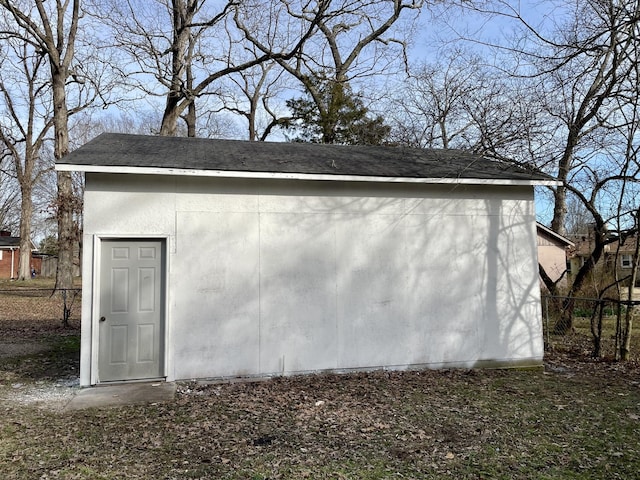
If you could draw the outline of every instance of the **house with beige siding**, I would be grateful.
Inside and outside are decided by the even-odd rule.
[[[638,238],[636,235],[626,237],[623,242],[614,242],[604,246],[603,253],[592,273],[603,285],[607,285],[612,282],[614,278],[619,278],[624,286],[629,286],[629,279],[635,257],[636,245]],[[569,278],[572,278],[590,257],[595,245],[595,240],[593,237],[593,232],[590,230],[583,235],[577,236],[574,247],[571,250],[569,257]],[[640,287],[640,275],[636,279],[635,287]]]
[[[539,264],[544,270],[547,275],[553,282],[557,282],[558,287],[564,287],[567,285],[568,267],[568,256],[569,252],[575,245],[572,241],[548,228],[541,223],[537,223],[536,227],[537,231],[538,259]]]

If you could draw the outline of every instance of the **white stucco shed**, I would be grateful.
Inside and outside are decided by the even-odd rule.
[[[554,183],[550,177],[461,151],[274,143],[103,134],[58,162],[57,170],[85,171],[81,383],[85,386],[113,381],[268,376],[325,371],[457,367],[541,365],[543,353],[533,185]]]

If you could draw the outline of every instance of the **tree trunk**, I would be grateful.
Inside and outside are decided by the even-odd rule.
[[[554,194],[554,209],[553,218],[551,224],[551,229],[561,235],[566,235],[566,230],[565,226],[566,220],[567,206],[566,189],[563,185],[556,187]],[[562,181],[566,181],[566,177],[561,179]]]
[[[185,116],[185,121],[187,125],[187,137],[195,138],[197,133],[196,126],[196,107],[194,102],[190,102],[187,110],[187,114]]]
[[[631,334],[633,326],[633,308],[629,305],[626,310],[625,317],[625,324],[623,341],[621,345],[620,359],[623,361],[628,361],[630,356],[630,350]]]
[[[31,221],[33,213],[33,204],[30,179],[25,178],[21,190],[20,232],[20,252],[18,280],[31,280]]]
[[[574,125],[570,127],[566,145],[564,152],[559,162],[557,177],[563,184],[555,188],[554,195],[554,207],[553,216],[551,224],[551,229],[561,235],[566,235],[567,191],[566,185],[568,180],[573,155],[579,136],[578,131]]]
[[[601,257],[605,246],[600,233],[598,231],[594,232],[595,238],[595,245],[590,257],[579,270],[567,295],[567,299],[563,303],[560,316],[554,326],[554,334],[563,335],[569,332],[573,327],[573,314],[575,306],[575,301],[573,297],[579,292],[583,284]]]
[[[560,312],[560,316],[556,322],[554,326],[553,333],[557,335],[564,335],[571,331],[573,327],[573,315],[575,308],[575,301],[573,297],[567,297],[562,303]]]
[[[549,291],[549,294],[553,296],[558,296],[558,288],[557,283],[552,280],[546,272],[543,266],[539,263],[538,265],[539,269],[539,274],[545,286]]]
[[[620,357],[623,362],[629,360],[630,350],[631,334],[633,326],[633,319],[635,306],[632,306],[633,297],[638,270],[640,262],[640,233],[636,232],[636,238],[630,282],[628,292],[628,298],[629,302],[625,312],[625,322],[623,332],[623,336],[620,348]],[[640,208],[636,215],[636,228],[640,220]]]
[[[73,287],[73,269],[74,257],[73,252],[76,239],[73,212],[74,199],[71,176],[70,172],[58,172],[57,177],[58,189],[57,212],[58,234],[58,262],[56,276],[56,289],[68,289]]]
[[[69,289],[73,287],[73,255],[75,236],[75,229],[73,215],[75,201],[73,192],[71,172],[57,172],[57,202],[58,248],[58,263],[56,275],[56,289]],[[67,75],[64,69],[52,66],[52,78],[54,113],[54,133],[55,137],[54,148],[54,156],[57,161],[65,156],[69,151],[68,112],[66,103],[65,82]]]
[[[600,358],[601,354],[603,315],[604,307],[604,303],[601,299],[596,303],[590,322],[591,330],[593,342],[592,358]]]
[[[171,50],[172,56],[172,74],[170,88],[168,93],[160,131],[160,136],[175,136],[177,132],[177,125],[182,113],[188,106],[180,103],[186,99],[185,92],[185,86],[190,96],[193,79],[185,56],[191,34],[189,25],[193,19],[195,4],[178,0],[172,0],[172,15],[173,25]],[[187,113],[186,119],[189,132],[195,136],[195,110]],[[182,77],[187,74],[186,85]],[[193,126],[191,122],[191,112],[193,113]]]
[[[173,99],[170,93],[167,99],[167,101],[161,124],[160,133],[161,136],[175,136],[177,132],[177,127],[178,121],[180,117],[180,112],[177,100]]]
[[[249,141],[256,141],[257,139],[256,118],[256,114],[258,106],[258,97],[254,94],[250,102],[250,110],[247,115],[249,134]]]

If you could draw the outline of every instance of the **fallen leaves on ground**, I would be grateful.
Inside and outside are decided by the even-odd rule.
[[[5,478],[26,479],[257,479],[505,478],[634,478],[640,470],[640,450],[637,439],[640,434],[640,369],[636,362],[619,363],[589,358],[589,338],[580,337],[564,345],[556,340],[554,350],[547,353],[544,371],[458,370],[353,373],[346,375],[327,374],[276,378],[266,381],[217,384],[201,382],[180,382],[174,402],[70,412],[43,409],[32,404],[4,401],[0,404],[0,468]],[[0,395],[23,383],[42,384],[73,373],[78,364],[78,321],[66,330],[57,318],[22,320],[0,319],[0,340],[7,342],[37,342],[48,346],[46,351],[0,361]]]

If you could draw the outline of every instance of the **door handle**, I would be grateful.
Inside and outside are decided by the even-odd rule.
[[[101,322],[102,322],[106,321],[106,317],[102,316],[101,316],[99,320]]]

